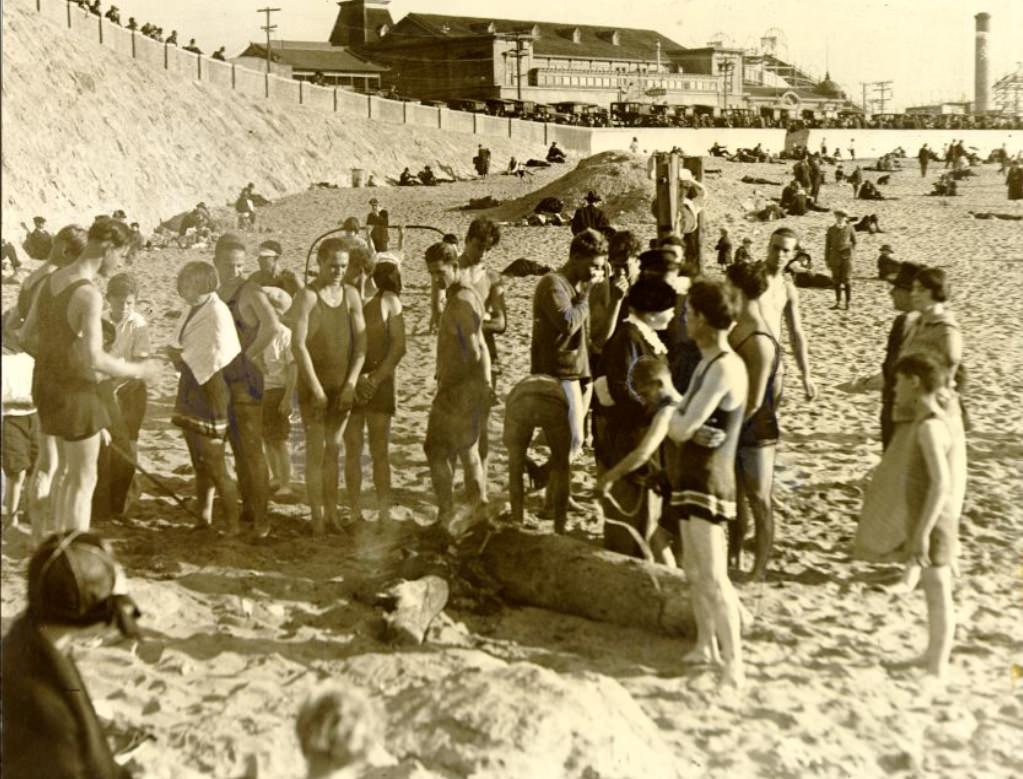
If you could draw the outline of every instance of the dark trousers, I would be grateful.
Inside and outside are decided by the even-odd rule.
[[[113,382],[108,381],[100,385],[100,392],[112,423],[108,429],[112,443],[101,446],[97,466],[97,483],[92,502],[92,519],[103,519],[124,513],[126,506],[134,491],[135,461],[137,454],[137,441],[147,405],[147,389],[144,382],[134,379],[123,383],[115,391]]]
[[[261,522],[265,517],[269,494],[269,474],[262,443],[262,405],[260,401],[243,401],[234,396],[230,402],[228,416],[228,437],[235,461],[235,468],[242,500],[242,520]]]

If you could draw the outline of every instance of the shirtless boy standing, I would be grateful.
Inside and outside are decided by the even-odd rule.
[[[337,516],[338,502],[339,453],[345,424],[355,401],[356,384],[366,357],[366,336],[362,302],[356,289],[342,282],[349,257],[343,239],[331,238],[320,243],[317,252],[318,275],[296,297],[288,318],[293,324],[292,346],[299,371],[299,404],[306,435],[306,482],[314,534],[323,534],[328,522],[334,529],[341,529]]]
[[[454,512],[453,486],[455,457],[461,461],[465,472],[466,488],[472,502],[478,506],[486,504],[486,475],[479,449],[480,440],[490,404],[490,358],[483,335],[484,305],[476,291],[464,281],[466,271],[460,266],[457,248],[441,241],[426,251],[426,263],[432,279],[446,291],[446,303],[439,322],[437,350],[437,390],[430,413],[424,446],[438,503],[438,522],[447,529]]]

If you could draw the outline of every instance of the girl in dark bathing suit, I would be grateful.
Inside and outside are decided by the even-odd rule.
[[[748,393],[736,463],[737,489],[737,522],[730,526],[729,545],[729,563],[736,568],[741,568],[741,549],[748,523],[748,513],[752,509],[755,533],[755,555],[751,578],[758,580],[764,577],[773,542],[774,529],[772,501],[775,453],[779,435],[776,382],[781,352],[778,345],[760,311],[759,298],[768,287],[767,270],[762,262],[730,266],[726,272],[729,287],[737,298],[741,309],[737,323],[729,335],[729,342],[745,363],[749,379]]]

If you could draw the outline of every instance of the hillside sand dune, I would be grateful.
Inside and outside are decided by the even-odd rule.
[[[77,644],[74,652],[101,716],[144,777],[238,777],[254,761],[261,777],[303,777],[293,717],[308,689],[326,676],[361,684],[383,703],[389,729],[386,745],[402,764],[395,776],[503,779],[738,777],[1017,777],[1023,704],[1013,664],[1023,664],[1021,589],[1023,348],[1017,313],[1023,309],[1023,222],[972,219],[971,210],[1023,214],[1023,203],[1009,203],[995,166],[982,166],[954,199],[925,197],[930,185],[911,170],[891,176],[890,202],[852,202],[849,186],[825,185],[822,202],[858,214],[877,213],[886,234],[862,237],[856,254],[851,312],[834,312],[830,291],[803,291],[804,324],[820,398],[806,403],[793,386],[782,406],[776,485],[777,549],[766,584],[741,586],[740,596],[753,618],[746,644],[748,691],[741,700],[719,701],[710,669],[681,665],[686,642],[537,609],[509,607],[458,577],[447,552],[422,531],[435,514],[422,444],[434,382],[434,338],[428,335],[430,285],[421,256],[436,234],[410,231],[403,266],[409,351],[399,369],[392,439],[396,520],[377,522],[367,459],[363,459],[368,519],[345,534],[311,539],[302,503],[272,504],[274,534],[260,545],[193,532],[190,519],[151,481],[129,517],[98,524],[125,563],[148,635],[139,645]],[[357,154],[384,162],[403,154],[434,155],[449,147],[468,158],[475,145],[398,126],[337,123],[298,111],[292,116],[201,86],[172,83],[66,39],[15,0],[4,8],[4,224],[45,205],[52,227],[119,206],[155,222],[197,199],[222,200],[249,179],[267,193],[301,190]],[[851,561],[850,549],[866,477],[880,459],[878,396],[843,391],[849,380],[879,369],[892,312],[886,284],[875,280],[874,260],[881,243],[893,244],[896,257],[945,267],[970,373],[969,485],[962,526],[961,576],[954,585],[959,619],[948,692],[930,703],[911,672],[886,670],[884,663],[914,655],[924,643],[924,597],[894,597],[875,587],[894,568]],[[311,240],[349,215],[363,217],[374,194],[398,224],[431,225],[463,236],[473,215],[456,209],[483,194],[521,203],[574,172],[571,163],[524,180],[502,176],[430,189],[320,190],[287,195],[260,212],[261,231],[244,233],[251,251],[268,236],[284,244],[284,265],[301,272]],[[728,226],[734,243],[749,235],[760,257],[772,229],[783,224],[797,229],[820,270],[827,213],[763,224],[744,221],[741,204],[752,194],[741,176],[779,177],[782,167],[704,161],[723,172],[708,179],[707,243]],[[453,584],[450,602],[421,647],[394,649],[381,641],[373,594],[396,577],[441,574]],[[138,459],[181,497],[192,490],[188,456],[180,432],[169,423],[177,378],[169,371],[153,386]],[[138,305],[158,347],[171,342],[182,304],[173,290],[177,269],[210,249],[141,252],[130,269],[139,281]],[[509,279],[507,285],[510,327],[498,340],[505,372],[499,395],[528,373],[532,279]],[[569,229],[508,227],[486,263],[497,270],[521,256],[555,267],[568,255]],[[24,606],[28,536],[5,527],[0,575],[3,630]],[[591,453],[574,469],[572,490],[584,509],[568,518],[571,535],[598,544],[601,526]],[[508,456],[500,442],[503,405],[491,415],[490,493],[503,501]],[[89,76],[110,112],[92,114],[71,85],[75,72]],[[536,519],[540,495],[527,499],[528,527],[552,533],[551,523]],[[301,428],[291,429],[298,483],[304,474]],[[166,111],[182,124],[174,131],[145,118]],[[610,179],[572,179],[582,192]],[[633,229],[654,231],[638,206]],[[12,306],[17,289],[3,286],[3,307]],[[40,51],[52,52],[43,68],[29,65]],[[635,167],[628,159],[616,163],[626,179]],[[710,276],[719,277],[709,249],[704,258]],[[43,75],[53,99],[39,100]]]
[[[348,185],[351,168],[361,168],[382,184],[387,176],[396,178],[406,165],[416,172],[426,164],[451,167],[459,177],[474,175],[471,161],[480,142],[491,148],[494,168],[504,168],[510,156],[542,158],[545,148],[504,139],[445,132],[439,129],[403,126],[325,113],[299,105],[285,106],[153,69],[79,37],[37,13],[30,0],[12,0],[3,5],[3,88],[5,121],[2,166],[4,185],[2,223],[4,237],[20,234],[19,223],[41,213],[53,224],[87,220],[122,207],[146,231],[201,200],[214,204],[232,203],[243,185],[251,180],[266,197],[277,197],[322,181]],[[42,52],[47,52],[44,69],[39,61]]]

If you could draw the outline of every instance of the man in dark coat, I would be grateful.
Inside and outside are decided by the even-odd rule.
[[[1019,200],[1023,199],[1023,167],[1018,160],[1013,160],[1006,177],[1006,184],[1008,188],[1008,200]]]
[[[45,229],[46,221],[42,216],[33,217],[34,229],[29,232],[23,244],[23,247],[28,255],[33,259],[40,260],[45,260],[49,257],[52,247],[52,235]]]
[[[72,531],[48,537],[35,552],[28,566],[28,606],[4,638],[2,650],[3,708],[3,776],[7,779],[129,779],[132,775],[114,760],[85,685],[72,658],[66,654],[71,636],[106,626],[116,626],[126,638],[139,635],[134,620],[139,614],[133,600],[117,591],[124,578],[106,544],[96,534]]]
[[[587,229],[594,229],[606,236],[611,229],[611,225],[605,214],[596,204],[601,202],[601,197],[591,190],[585,197],[586,205],[578,208],[572,218],[571,225],[573,235],[577,235]]]

